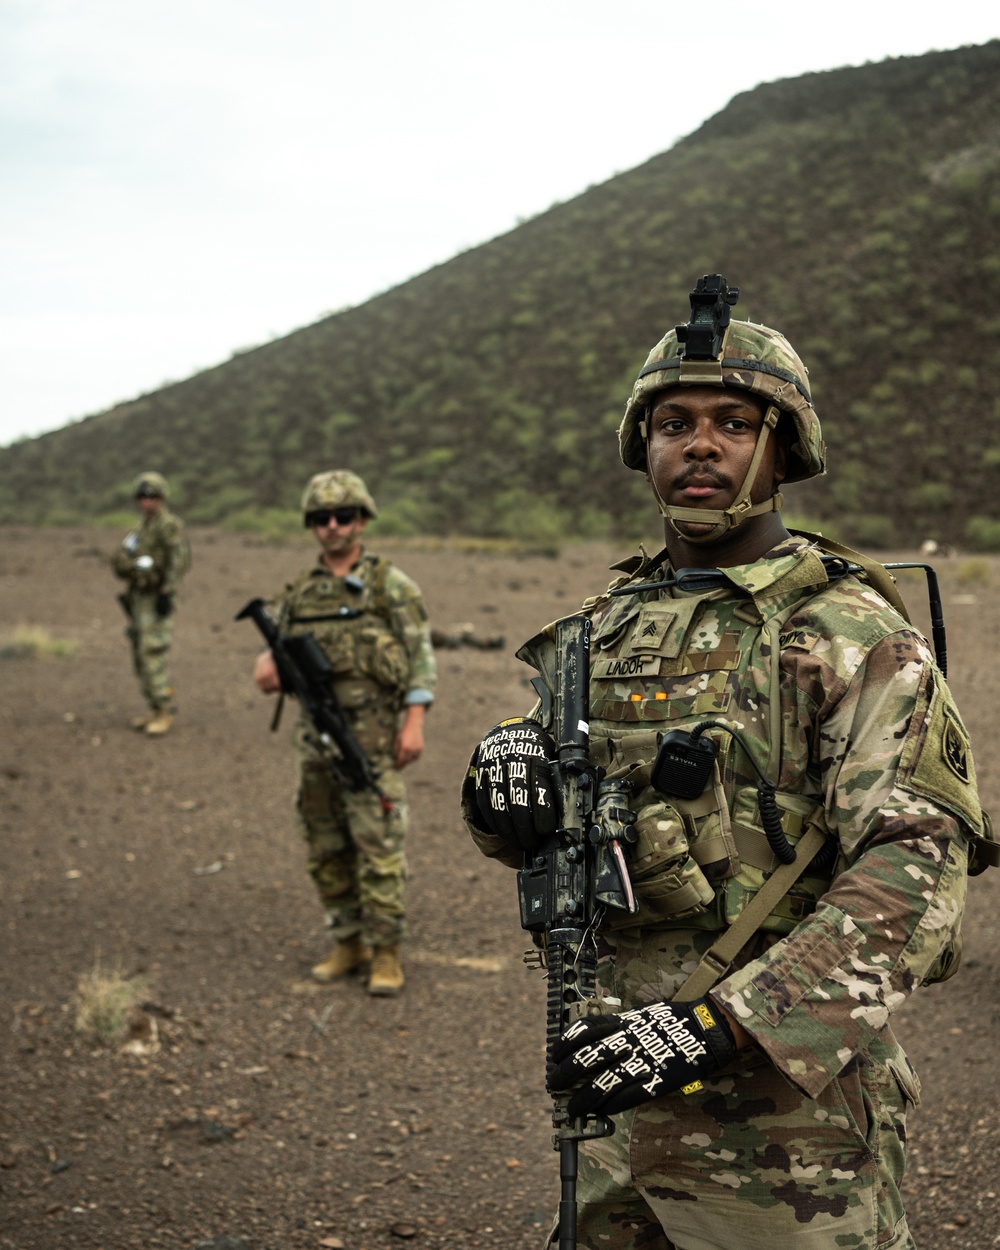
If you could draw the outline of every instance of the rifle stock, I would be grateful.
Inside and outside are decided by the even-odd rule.
[[[274,658],[282,690],[298,699],[313,727],[324,750],[330,754],[331,764],[350,788],[356,791],[369,790],[377,796],[385,812],[391,811],[391,802],[382,791],[370,762],[355,737],[333,688],[334,669],[313,634],[283,635],[267,611],[263,598],[254,598],[236,615],[235,620],[251,619],[267,643]],[[332,746],[339,750],[339,758],[332,755]]]

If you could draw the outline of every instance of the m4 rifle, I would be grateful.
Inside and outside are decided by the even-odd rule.
[[[541,961],[547,971],[547,1007],[546,1030],[547,1071],[553,1067],[552,1050],[566,1028],[590,1010],[599,1010],[596,998],[596,930],[607,907],[637,911],[622,846],[636,840],[626,783],[605,781],[589,761],[589,657],[591,621],[586,616],[573,616],[556,625],[556,687],[553,708],[557,763],[554,767],[560,806],[560,827],[529,856],[517,877],[522,926],[541,941]],[[602,1116],[571,1118],[567,1112],[568,1093],[553,1094],[553,1144],[560,1156],[559,1250],[576,1250],[576,1193],[579,1141],[611,1135],[614,1123]]]
[[[391,812],[392,805],[378,784],[377,776],[354,734],[334,690],[334,670],[321,646],[311,633],[283,635],[267,611],[263,598],[254,598],[236,615],[235,620],[251,619],[267,642],[275,662],[282,691],[297,698],[312,725],[321,747],[338,777],[354,791],[369,790],[377,796],[385,813]]]

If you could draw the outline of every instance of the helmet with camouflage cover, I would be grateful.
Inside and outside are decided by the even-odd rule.
[[[361,508],[368,517],[374,520],[378,515],[376,505],[362,478],[351,471],[339,470],[318,473],[308,481],[302,497],[301,506],[306,527],[310,525],[309,514],[319,510],[353,506]]]
[[[655,396],[674,386],[699,385],[741,388],[761,397],[766,415],[751,471],[733,506],[723,514],[699,509],[697,520],[718,522],[715,530],[703,538],[708,542],[751,515],[781,507],[780,492],[765,504],[749,507],[749,495],[766,439],[783,414],[792,422],[796,436],[789,449],[785,481],[802,481],[825,472],[825,446],[811,398],[807,369],[783,335],[767,326],[729,319],[729,309],[738,299],[738,288],[730,288],[722,275],[708,275],[700,279],[691,296],[692,321],[669,331],[651,351],[634,385],[619,431],[620,458],[628,468],[646,472],[647,418]],[[694,509],[670,509],[663,512],[672,520],[695,520]]]
[[[169,494],[167,481],[160,473],[153,471],[148,471],[138,474],[132,483],[132,492],[133,498],[158,498],[166,500]]]

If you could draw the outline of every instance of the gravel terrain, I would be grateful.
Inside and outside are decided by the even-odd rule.
[[[309,981],[307,969],[329,949],[291,816],[295,776],[289,716],[276,736],[248,674],[259,643],[252,626],[231,619],[250,596],[272,592],[313,559],[308,545],[268,546],[239,535],[197,530],[173,651],[178,710],[175,732],[150,741],[128,727],[140,708],[106,559],[118,537],[105,531],[5,528],[0,546],[0,899],[4,953],[0,965],[0,1248],[22,1250],[210,1247],[214,1250],[377,1250],[400,1246],[538,1250],[559,1190],[542,1077],[544,982],[525,968],[512,874],[481,859],[459,825],[455,795],[472,745],[491,723],[530,704],[529,671],[511,655],[519,641],[606,583],[611,548],[570,547],[557,559],[379,547],[421,583],[435,627],[454,635],[467,623],[478,638],[506,635],[500,651],[464,646],[438,651],[441,679],[424,759],[408,771],[413,811],[410,843],[412,940],[406,948],[407,990],[398,1000],[371,1000],[356,981],[324,988]],[[924,1080],[924,1101],[912,1124],[908,1188],[912,1227],[921,1250],[982,1250],[1000,1245],[1000,1135],[996,1064],[1000,1034],[1000,872],[971,882],[964,967],[953,981],[921,992],[900,1011],[898,1031]],[[954,689],[974,740],[984,801],[999,812],[1000,756],[994,726],[1000,695],[1000,561],[981,560],[979,581],[954,557],[940,562]],[[126,1048],[97,1046],[75,1031],[77,979],[98,967],[143,977],[145,987]],[[20,656],[9,640],[20,623],[78,644],[72,658]],[[905,582],[904,590],[925,621],[921,582]]]

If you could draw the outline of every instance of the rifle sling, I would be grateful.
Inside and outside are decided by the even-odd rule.
[[[794,529],[789,532],[803,536],[816,544],[820,549],[857,565],[862,569],[870,584],[903,618],[906,622],[910,623],[909,613],[896,582],[889,571],[879,562],[848,546],[814,532],[798,529]]]
[[[736,919],[722,935],[703,955],[694,971],[672,997],[675,1001],[686,1002],[701,998],[720,980],[728,974],[734,960],[776,905],[802,875],[825,841],[825,829],[811,822],[797,844],[795,860],[788,864],[779,865]]]

